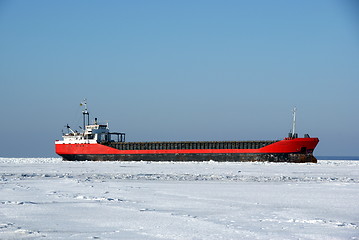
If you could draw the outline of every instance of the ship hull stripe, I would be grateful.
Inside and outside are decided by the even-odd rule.
[[[256,154],[250,153],[241,153],[219,154],[208,153],[204,154],[75,154],[61,155],[64,160],[73,161],[148,161],[159,162],[172,161],[181,162],[196,161],[203,162],[207,161],[230,162],[242,162],[255,161],[278,162],[287,162],[300,163],[311,162],[316,163],[317,159],[311,154],[289,153],[273,153],[275,154],[261,153]]]

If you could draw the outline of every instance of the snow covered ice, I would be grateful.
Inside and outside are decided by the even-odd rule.
[[[340,239],[359,239],[359,161],[332,161],[320,160],[317,164],[269,163],[258,162],[250,163],[187,162],[183,163],[162,162],[64,162],[59,158],[0,158],[1,175],[0,180],[0,239],[182,239]]]

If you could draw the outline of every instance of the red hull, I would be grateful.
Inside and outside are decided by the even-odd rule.
[[[160,150],[120,150],[97,143],[93,144],[55,144],[56,148],[56,153],[60,155],[74,155],[99,154],[103,155],[110,154],[127,154],[125,155],[134,154],[206,154],[211,153],[218,154],[225,153],[223,154],[238,153],[248,154],[263,153],[312,153],[320,140],[317,138],[296,138],[294,139],[285,139],[266,146],[258,149],[182,149]]]

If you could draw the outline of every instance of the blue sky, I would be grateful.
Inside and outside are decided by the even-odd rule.
[[[321,138],[315,155],[359,155],[359,96],[359,5],[354,1],[335,1],[331,0],[303,1],[230,1],[143,1],[11,1],[1,0],[0,5],[0,123],[2,127],[0,142],[0,157],[54,157],[54,140],[61,138],[61,131],[68,122],[74,129],[81,125],[81,109],[79,105],[83,98],[87,98],[91,116],[109,123],[112,130],[127,132],[127,141],[196,140],[260,140],[283,139],[291,129],[291,110],[295,105],[298,109],[297,128],[299,135],[306,133]]]

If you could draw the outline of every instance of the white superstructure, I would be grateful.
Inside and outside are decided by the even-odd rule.
[[[97,124],[95,120],[95,124],[85,126],[85,131],[81,133],[76,131],[74,131],[70,128],[68,127],[70,131],[69,133],[63,135],[63,140],[61,141],[57,141],[58,144],[76,144],[93,143],[97,143],[105,141],[111,141],[110,136],[108,125],[105,125]]]
[[[83,128],[82,132],[74,131],[67,125],[68,133],[63,134],[63,140],[57,140],[55,144],[86,144],[106,142],[114,141],[123,142],[125,141],[125,133],[110,133],[108,126],[108,124],[98,124],[96,117],[93,124],[89,124],[89,113],[87,110],[87,104],[86,99],[80,104],[86,108],[82,111],[83,115]],[[117,139],[110,139],[113,135],[117,136]],[[87,126],[86,123],[86,115],[87,117]]]

